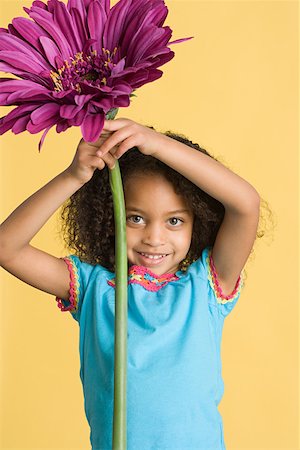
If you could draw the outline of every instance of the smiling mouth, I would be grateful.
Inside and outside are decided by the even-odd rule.
[[[140,254],[147,257],[159,257],[166,256],[169,254],[161,253],[151,253],[141,252],[137,252]]]
[[[157,262],[157,263],[161,261],[170,254],[154,254],[141,252],[137,252],[142,258],[144,261],[151,262]]]

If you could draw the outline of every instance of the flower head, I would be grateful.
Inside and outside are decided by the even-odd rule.
[[[193,38],[185,38],[169,42],[173,31],[167,26],[162,26],[169,12],[163,0],[121,0],[110,9],[110,0],[68,0],[67,5],[60,0],[48,0],[47,4],[40,0],[35,0],[30,8],[24,8],[29,18],[20,17],[14,18],[7,28],[0,28],[0,71],[11,73],[18,78],[0,78],[0,105],[17,105],[12,111],[0,119],[0,135],[9,130],[16,134],[26,130],[32,133],[44,132],[39,144],[39,150],[49,129],[56,125],[56,131],[59,133],[72,126],[80,126],[84,140],[91,142],[97,140],[103,128],[105,118],[117,111],[119,107],[129,106],[131,97],[136,89],[161,77],[163,72],[157,68],[174,58],[174,52],[167,46]]]

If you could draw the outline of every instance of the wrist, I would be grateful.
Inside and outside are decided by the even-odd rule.
[[[81,188],[81,187],[86,183],[80,180],[75,176],[73,174],[69,169],[69,167],[59,174],[65,180],[74,188],[74,192]]]

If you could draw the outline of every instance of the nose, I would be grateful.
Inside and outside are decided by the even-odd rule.
[[[160,223],[153,223],[151,224],[150,224],[145,227],[143,236],[142,240],[144,244],[149,245],[153,247],[157,247],[161,246],[165,244],[166,237],[164,228],[163,227]]]

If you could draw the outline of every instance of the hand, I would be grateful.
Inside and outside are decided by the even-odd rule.
[[[111,132],[111,134],[105,141],[100,143],[99,140],[93,144],[101,148],[96,153],[97,156],[106,157],[110,152],[116,159],[120,158],[123,154],[134,146],[138,147],[139,151],[145,155],[155,156],[155,154],[162,145],[162,142],[164,135],[152,129],[137,123],[132,120],[124,118],[120,118],[112,120],[105,120],[103,130],[106,132]]]
[[[84,184],[92,178],[93,174],[96,169],[102,170],[105,166],[105,163],[110,169],[114,169],[116,158],[109,152],[101,157],[96,154],[99,147],[101,145],[112,135],[112,132],[107,131],[103,130],[97,142],[87,142],[81,139],[78,146],[73,160],[70,166],[65,170],[70,174],[79,181],[80,184]]]

